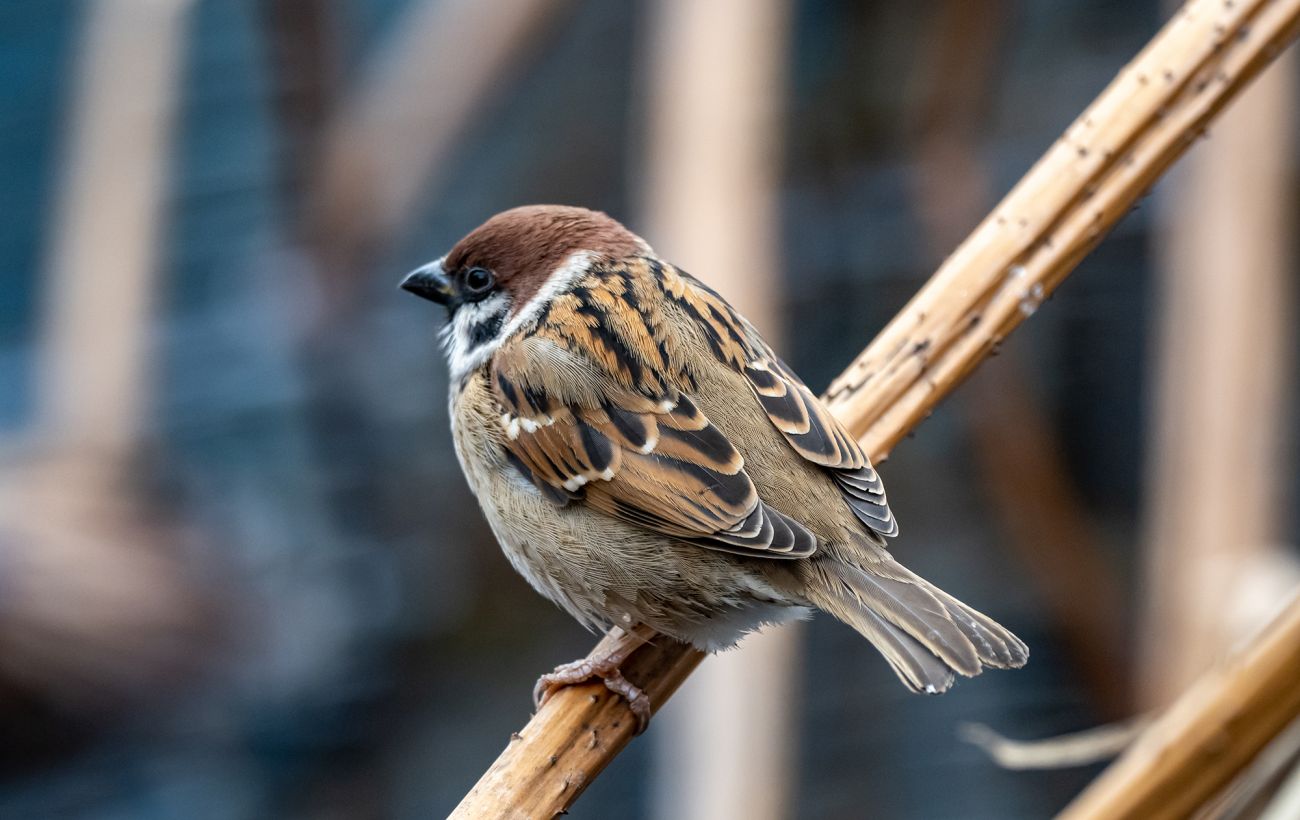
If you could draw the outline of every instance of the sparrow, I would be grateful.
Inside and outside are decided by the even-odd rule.
[[[559,688],[595,677],[628,700],[643,729],[652,705],[618,670],[630,653],[657,632],[712,653],[732,646],[750,631],[824,611],[858,631],[878,650],[910,690],[935,694],[951,688],[955,674],[974,676],[985,667],[1012,668],[1026,663],[1028,648],[1012,632],[900,565],[885,548],[898,531],[880,476],[855,440],[752,326],[715,291],[655,254],[649,244],[603,212],[540,204],[500,212],[459,241],[446,255],[408,274],[400,287],[446,307],[449,322],[440,333],[450,371],[450,414],[455,450],[467,481],[510,563],[536,590],[592,630],[609,630],[614,647],[541,676],[534,694],[539,705]]]

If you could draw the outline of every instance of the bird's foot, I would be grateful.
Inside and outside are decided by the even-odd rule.
[[[619,667],[633,651],[646,641],[651,632],[639,627],[629,632],[616,627],[609,637],[613,640],[604,641],[588,657],[559,666],[551,673],[541,675],[534,688],[534,703],[539,709],[560,689],[599,677],[607,689],[623,698],[637,719],[637,735],[647,727],[651,714],[651,704],[648,695],[623,676]]]

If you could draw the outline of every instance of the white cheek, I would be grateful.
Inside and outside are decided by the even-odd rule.
[[[475,345],[472,341],[475,327],[499,313],[505,320],[511,305],[504,294],[498,293],[480,302],[463,305],[457,310],[453,321],[443,330],[442,340],[446,350],[453,382],[459,380],[485,363],[507,338],[534,323],[544,306],[560,295],[568,291],[590,271],[593,256],[584,250],[573,254],[550,274],[542,288],[507,321],[503,321],[501,329],[492,340]]]
[[[459,380],[485,363],[499,346],[505,335],[501,329],[492,339],[475,341],[476,329],[497,317],[499,329],[504,327],[504,320],[509,308],[509,301],[504,294],[498,293],[479,302],[466,304],[457,309],[452,321],[442,330],[442,338],[453,380]]]

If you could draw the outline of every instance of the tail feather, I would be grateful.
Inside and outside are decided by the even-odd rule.
[[[990,618],[922,579],[917,580],[926,585],[944,604],[952,618],[977,648],[981,662],[986,666],[997,668],[1019,668],[1027,662],[1030,653],[1027,645],[1013,633]]]
[[[954,673],[950,667],[918,641],[871,610],[863,608],[861,612],[862,617],[853,624],[886,658],[896,673],[908,688],[916,692],[935,693],[947,691],[954,682]]]
[[[835,568],[862,604],[911,636],[955,671],[971,677],[980,671],[980,662],[976,649],[966,635],[952,619],[943,603],[922,584],[861,570],[842,563]]]
[[[813,603],[857,630],[883,654],[901,680],[915,692],[944,692],[952,685],[955,673],[974,677],[985,667],[1005,668],[1022,666],[1028,658],[1027,646],[1012,633],[890,559],[862,566],[828,558],[810,562],[818,578],[809,586]]]

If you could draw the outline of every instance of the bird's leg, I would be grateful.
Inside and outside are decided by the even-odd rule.
[[[625,699],[638,721],[637,733],[644,731],[650,719],[651,705],[648,696],[640,689],[623,677],[619,667],[632,653],[655,634],[652,629],[639,625],[628,630],[615,626],[593,651],[585,658],[559,666],[551,673],[540,676],[534,689],[535,704],[539,709],[559,689],[599,677],[607,688]]]

